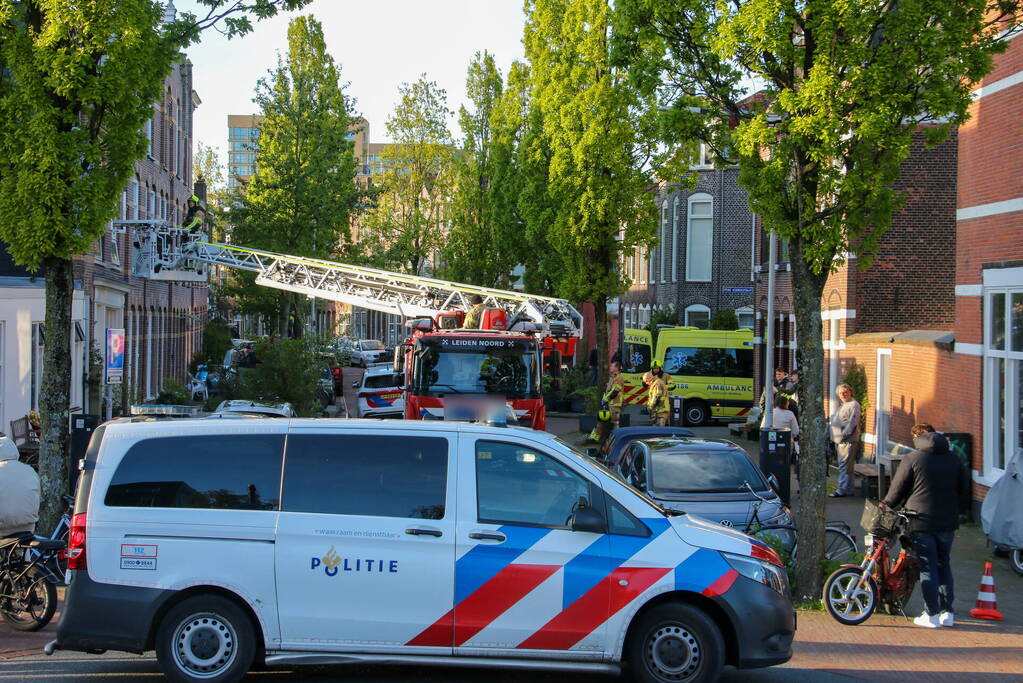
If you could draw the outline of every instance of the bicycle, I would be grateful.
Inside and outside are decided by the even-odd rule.
[[[52,618],[57,606],[57,594],[56,585],[61,580],[47,565],[58,552],[66,548],[65,541],[36,537],[28,532],[14,536],[0,539],[0,618],[12,628],[21,631],[36,631],[47,625]]]
[[[771,538],[779,542],[795,563],[798,551],[798,529],[794,525],[770,524],[760,523],[759,510],[761,505],[770,501],[758,494],[748,482],[744,482],[744,487],[758,500],[753,506],[753,514],[742,532],[766,542]],[[851,533],[851,527],[843,521],[826,521],[824,541],[824,556],[827,560],[840,563],[848,560],[855,555],[857,548],[855,537]]]
[[[860,565],[845,565],[830,575],[823,586],[823,602],[830,615],[844,625],[859,625],[868,619],[881,603],[889,614],[905,614],[903,609],[919,578],[919,562],[911,552],[911,541],[904,533],[909,521],[909,512],[879,508],[870,532],[865,537],[866,554]],[[893,560],[891,554],[896,539],[900,544],[899,554]]]

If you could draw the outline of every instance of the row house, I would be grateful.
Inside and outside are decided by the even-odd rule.
[[[109,229],[90,252],[74,258],[73,325],[70,350],[73,363],[71,412],[102,413],[100,365],[106,328],[123,328],[126,332],[124,383],[114,394],[115,407],[157,396],[166,380],[186,381],[188,363],[200,345],[207,314],[208,291],[205,284],[152,281],[132,275],[132,247],[128,233]],[[164,82],[163,97],[153,105],[153,117],[144,125],[149,144],[146,156],[136,163],[134,173],[119,199],[118,218],[164,220],[180,225],[187,211],[187,198],[192,195],[192,136],[194,111],[201,102],[193,89],[192,63],[186,59],[176,64]],[[31,273],[19,267],[0,249],[0,410],[0,426],[25,415],[29,410],[38,408],[42,368],[42,346],[45,339],[45,294],[42,272]]]

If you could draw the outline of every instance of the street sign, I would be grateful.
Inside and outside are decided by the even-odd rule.
[[[125,333],[124,328],[106,328],[106,341],[104,371],[104,383],[109,385],[122,383],[124,364],[124,355]]]
[[[737,287],[724,287],[723,289],[724,293],[741,294],[753,294],[753,286],[739,286]]]

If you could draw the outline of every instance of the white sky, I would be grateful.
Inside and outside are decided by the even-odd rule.
[[[494,54],[499,69],[505,76],[512,61],[524,57],[521,41],[524,19],[521,0],[315,0],[299,12],[256,23],[253,33],[230,40],[215,31],[207,31],[200,43],[188,49],[187,55],[194,65],[194,88],[203,102],[196,111],[193,140],[220,148],[222,163],[226,164],[227,114],[258,113],[252,100],[257,80],[276,64],[277,53],[287,51],[287,27],[290,16],[312,14],[322,23],[329,51],[340,66],[342,80],[349,82],[347,93],[356,99],[356,110],[370,122],[370,142],[386,142],[385,121],[398,99],[398,85],[415,81],[422,72],[448,92],[448,108],[456,112],[464,102],[466,69],[474,53],[485,49]],[[193,0],[176,0],[176,8],[198,14]],[[459,136],[454,116],[449,123],[452,135]]]

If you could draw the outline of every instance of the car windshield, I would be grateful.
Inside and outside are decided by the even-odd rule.
[[[380,341],[376,340],[364,340],[360,342],[362,350],[372,351],[385,349],[384,345]]]
[[[370,389],[389,388],[394,388],[398,387],[404,383],[403,375],[387,373],[389,374],[373,375],[366,376],[364,382],[364,388]]]
[[[755,491],[767,491],[767,485],[764,479],[748,456],[744,453],[729,449],[682,450],[672,446],[651,444],[650,483],[652,490],[664,492],[685,493],[712,493],[744,491],[746,481]]]
[[[433,392],[447,394],[481,394],[500,395],[510,398],[534,398],[538,390],[538,374],[534,348],[527,340],[499,339],[476,340],[468,339],[441,339],[422,343],[420,352],[416,354],[415,389],[417,393]],[[454,349],[447,347],[450,342],[465,342]]]

